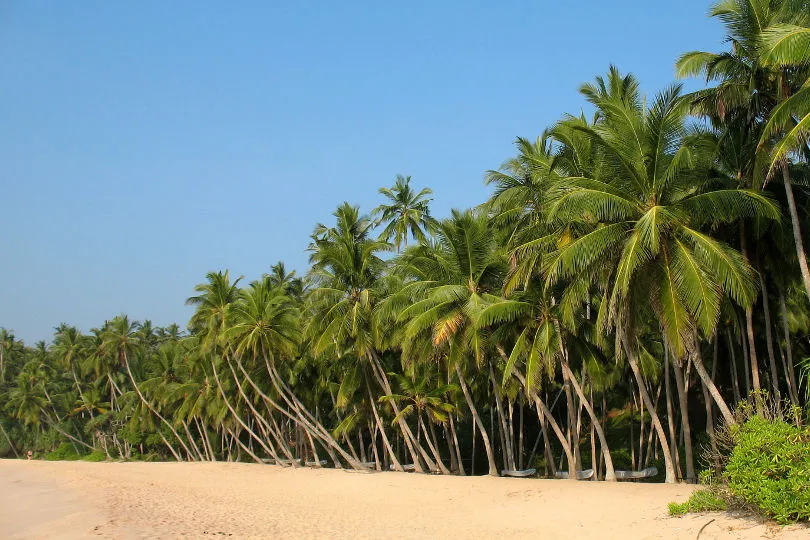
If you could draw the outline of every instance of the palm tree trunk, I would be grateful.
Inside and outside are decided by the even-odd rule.
[[[442,474],[449,475],[450,471],[446,468],[436,447],[431,440],[431,435],[425,427],[421,412],[417,412],[418,428],[420,427],[425,436],[426,443],[434,456],[437,465]],[[435,439],[435,434],[431,424],[431,431]]]
[[[395,453],[386,434],[376,406],[376,402],[372,393],[370,385],[366,379],[367,392],[368,391],[372,411],[378,428],[381,434],[384,445],[387,451],[396,471],[403,472],[404,470]]]
[[[261,464],[263,463],[261,459],[253,452],[249,448],[243,444],[239,438],[228,428],[225,428],[231,437],[231,441],[234,442],[249,455],[256,463]],[[229,462],[230,460],[230,447],[229,449]],[[238,456],[237,459],[238,462]]]
[[[551,412],[537,393],[533,391],[530,397],[533,399],[538,410],[538,414],[542,414],[551,426],[561,445],[569,467],[569,479],[576,481],[578,479],[576,474],[571,474],[570,471],[576,472],[576,459],[568,440],[568,439],[554,418]],[[514,374],[525,388],[526,386],[526,378],[520,373],[514,370]],[[554,468],[553,459],[552,461],[552,469]]]
[[[706,370],[700,351],[700,347],[697,343],[697,337],[695,338],[696,344],[692,357],[694,365],[703,384],[717,405],[725,421],[728,425],[732,425],[736,423],[733,415],[725,400],[720,393],[715,384],[713,379]]]
[[[514,457],[511,442],[508,437],[508,432],[505,415],[502,406],[500,388],[495,377],[491,362],[488,362],[489,366],[489,376],[492,384],[496,405],[499,422],[502,450],[506,469],[515,470]]]
[[[435,468],[435,463],[430,459],[422,446],[418,443],[416,438],[404,418],[401,417],[399,408],[397,404],[394,400],[388,400],[391,406],[398,424],[403,434],[403,439],[412,457],[416,473],[425,473],[418,457],[422,456],[429,469]],[[373,352],[369,352],[368,358],[378,382],[388,396],[393,394],[390,384],[383,368],[379,360]]]
[[[745,311],[746,323],[746,328],[748,343],[748,353],[753,386],[753,390],[756,394],[755,401],[757,413],[761,415],[764,413],[762,399],[757,356],[756,351],[753,324],[753,306],[748,306]],[[744,229],[744,222],[740,227],[740,236],[741,250],[744,258],[747,262],[751,261],[748,253]]]
[[[544,441],[544,451],[546,467],[545,475],[548,475],[550,468],[551,475],[556,477],[556,469],[547,430],[548,422],[545,416],[541,410],[537,407],[537,412],[539,417],[541,430]]]
[[[571,383],[582,404],[590,417],[593,428],[595,429],[599,438],[605,461],[606,470],[605,477],[605,481],[616,481],[616,477],[614,467],[605,435],[600,422],[590,402],[585,395],[574,374],[571,369],[567,359],[567,351],[563,351],[563,356],[564,360],[561,362],[564,375]]]
[[[127,372],[136,392],[146,407],[158,417],[170,430],[180,443],[181,445],[188,455],[192,455],[188,447],[174,428],[146,399],[144,395],[141,392],[137,384],[131,371],[126,352],[123,352],[122,355]]]
[[[763,309],[765,322],[767,351],[769,357],[770,375],[773,391],[774,399],[778,401],[780,397],[778,373],[773,345],[772,329],[769,305],[769,297],[766,282],[761,271],[758,272],[762,291]]]
[[[762,400],[761,387],[755,341],[753,323],[753,311],[752,307],[748,307],[745,312],[746,320],[746,328],[747,334],[751,376],[752,380],[752,387],[755,394],[755,403],[758,415],[764,415],[764,410]]]
[[[782,175],[789,211],[791,217],[792,229],[796,248],[797,256],[806,293],[810,299],[810,271],[804,249],[803,244],[800,221],[797,210],[793,192],[787,162],[782,162]]]
[[[367,469],[344,450],[324,427],[309,412],[283,380],[275,369],[270,363],[266,353],[262,351],[267,371],[272,384],[278,394],[298,417],[294,417],[287,411],[263,392],[254,383],[254,387],[259,395],[292,421],[299,423],[307,429],[311,430],[312,434],[319,438],[341,455],[353,469]],[[242,365],[238,363],[243,373],[247,374]]]
[[[212,358],[211,363],[214,376],[217,386],[224,401],[228,409],[231,413],[233,417],[242,428],[246,430],[251,437],[266,451],[268,455],[273,455],[274,451],[269,448],[262,439],[248,426],[230,403],[226,395],[219,379],[216,367]],[[245,448],[246,452],[247,452],[261,463],[261,460],[252,452],[249,449]],[[237,441],[241,447],[242,445],[241,441]],[[278,464],[284,466],[281,462],[277,461]],[[228,431],[233,436],[232,432]]]
[[[696,483],[697,479],[695,471],[693,450],[691,432],[691,425],[688,413],[688,403],[682,368],[679,364],[677,359],[673,359],[672,366],[674,371],[680,409],[682,434],[685,448],[686,470],[686,480],[690,483]]]
[[[524,470],[524,399],[521,394],[519,417],[519,428],[518,451],[519,462],[518,464],[519,470]]]
[[[677,445],[676,434],[671,395],[671,388],[668,345],[665,339],[663,339],[664,349],[664,365],[665,387],[665,393],[667,416],[671,447],[672,451],[671,455],[674,462],[680,472],[679,456],[677,449]],[[679,471],[678,477],[681,476]]]
[[[449,427],[452,437],[454,444],[456,454],[457,458],[458,468],[458,472],[460,476],[466,476],[466,475],[462,459],[461,450],[459,444],[455,427],[454,419],[452,413],[449,416]]]
[[[373,423],[369,420],[368,425],[371,438],[371,444],[372,452],[374,457],[375,465],[375,470],[382,471],[382,462],[379,455],[377,444],[377,435],[378,427]]]
[[[675,473],[670,450],[662,424],[644,384],[643,378],[639,369],[637,359],[635,354],[635,350],[631,348],[626,335],[620,331],[621,335],[621,340],[625,350],[630,365],[637,382],[642,398],[649,412],[661,443],[665,462],[665,483],[675,483]]]
[[[490,476],[499,476],[498,471],[489,437],[473,401],[468,388],[459,364],[457,363],[455,367],[457,376],[466,401],[473,417],[475,423],[481,432],[481,434],[487,456]]]
[[[20,457],[8,434],[4,428],[2,424],[2,422],[0,422],[0,430],[3,434],[13,452],[18,459],[20,458]],[[2,344],[0,344],[1,348]]]
[[[786,355],[786,376],[789,386],[791,398],[793,404],[799,406],[799,399],[798,390],[796,382],[789,328],[788,323],[788,317],[784,294],[781,288],[779,289],[780,309],[784,335]]]
[[[736,407],[739,403],[741,399],[738,371],[736,361],[735,349],[730,330],[726,327],[726,334],[728,347],[730,356],[730,363],[732,387],[734,398],[734,406]]]
[[[206,461],[205,457],[200,450],[191,434],[190,429],[189,431],[188,425],[185,421],[181,421],[184,428],[188,438],[200,461]]]
[[[264,445],[260,440],[260,443],[265,450],[269,450],[268,452],[275,461],[279,464],[281,459],[270,442],[270,438],[267,432],[274,433],[269,424],[257,410],[245,392],[243,387],[231,363],[229,355],[224,356],[235,382],[237,386],[238,394],[242,399],[246,403],[256,419],[260,429],[265,436]],[[295,460],[290,455],[290,463],[294,469],[298,466]],[[239,361],[237,356],[236,360]]]

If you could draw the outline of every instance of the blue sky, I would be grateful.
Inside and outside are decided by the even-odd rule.
[[[7,0],[0,2],[0,127],[0,323],[28,342],[51,337],[53,327],[64,320],[86,330],[119,313],[161,324],[187,322],[190,312],[183,302],[207,271],[227,268],[252,280],[280,259],[300,271],[306,270],[308,237],[316,221],[328,222],[335,207],[345,199],[368,210],[380,202],[376,190],[401,173],[435,190],[434,215],[478,204],[488,195],[481,176],[510,156],[515,136],[534,137],[566,112],[578,113],[583,105],[576,88],[614,64],[637,75],[650,94],[672,82],[676,56],[690,49],[717,50],[723,46],[721,25],[706,16],[709,4],[702,1],[663,2],[433,1],[390,2],[158,1],[118,2]]]

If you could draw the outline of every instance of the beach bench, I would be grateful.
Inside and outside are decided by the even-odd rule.
[[[413,464],[402,464],[402,467],[405,472],[414,472],[415,470],[415,465]],[[394,464],[390,464],[392,465],[389,465],[389,470],[394,471],[396,470]]]
[[[536,475],[536,469],[530,468],[531,469],[519,470],[510,470],[506,469],[500,471],[502,476],[521,478],[530,477]]]
[[[648,478],[656,476],[658,473],[657,467],[650,467],[639,471],[634,471],[616,470],[615,472],[617,480],[634,480]]]
[[[589,479],[593,477],[594,473],[594,469],[585,469],[587,470],[576,471],[577,479],[582,480]],[[569,479],[569,471],[557,471],[554,476],[559,479]]]

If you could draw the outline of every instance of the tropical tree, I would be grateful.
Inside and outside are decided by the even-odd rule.
[[[428,196],[432,194],[432,190],[424,188],[417,192],[410,186],[411,176],[397,175],[395,183],[391,188],[380,188],[379,193],[386,197],[389,202],[378,206],[372,212],[372,216],[377,218],[376,225],[386,224],[379,238],[385,242],[392,242],[398,252],[403,244],[407,248],[409,235],[418,241],[424,241],[426,237],[434,229],[436,222],[430,215],[429,204],[431,200]]]

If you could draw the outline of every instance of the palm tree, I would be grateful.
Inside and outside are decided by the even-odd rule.
[[[14,333],[0,326],[0,384],[5,383],[6,364],[6,360],[15,344],[15,338]]]
[[[76,389],[81,400],[84,401],[82,386],[77,375],[77,367],[80,367],[81,359],[84,354],[86,349],[87,341],[78,329],[72,326],[61,324],[57,329],[52,349],[52,353],[56,356],[58,362],[63,369],[69,370],[72,375]],[[91,417],[93,413],[91,409],[90,413]]]
[[[602,120],[587,130],[603,157],[605,167],[598,177],[573,177],[565,180],[549,209],[549,220],[563,222],[578,219],[598,220],[599,225],[590,232],[563,245],[547,259],[546,281],[551,284],[570,279],[570,300],[584,300],[585,283],[609,268],[611,272],[597,321],[601,328],[615,327],[663,447],[667,445],[664,431],[638,367],[636,338],[645,315],[654,314],[676,360],[690,353],[699,375],[728,423],[735,420],[704,366],[698,349],[699,335],[712,336],[718,320],[721,299],[726,294],[744,307],[752,302],[755,290],[752,271],[738,252],[704,232],[710,226],[750,217],[779,218],[778,210],[768,198],[751,190],[723,189],[710,183],[698,148],[688,144],[684,124],[687,103],[680,95],[680,87],[674,86],[659,94],[648,109],[643,107],[633,76],[620,77],[614,68],[608,78],[620,80],[625,91],[618,95],[590,85],[583,88],[583,93],[597,108]],[[666,463],[669,482],[675,480],[671,462]],[[665,459],[671,453],[664,448]]]
[[[436,224],[435,219],[430,216],[429,205],[431,199],[427,197],[432,194],[432,190],[425,188],[417,192],[410,187],[411,176],[397,175],[395,183],[391,188],[380,188],[379,193],[383,195],[388,199],[389,203],[380,205],[372,211],[372,216],[377,217],[376,225],[386,224],[380,236],[381,241],[392,242],[398,252],[403,244],[407,248],[409,234],[418,241],[424,241],[426,237],[434,228]]]
[[[806,292],[810,299],[810,271],[804,249],[800,224],[786,159],[789,152],[806,147],[800,143],[810,118],[794,122],[796,111],[809,112],[807,88],[800,88],[808,79],[807,60],[800,46],[808,40],[806,30],[791,23],[807,22],[806,5],[788,0],[721,0],[713,5],[710,15],[723,21],[727,34],[726,39],[731,45],[731,51],[719,53],[695,51],[682,55],[675,66],[680,76],[705,75],[707,82],[717,81],[717,86],[696,92],[692,96],[692,111],[709,118],[717,124],[742,123],[746,134],[747,152],[743,181],[745,187],[759,188],[767,183],[766,169],[760,163],[769,138],[781,131],[786,132],[773,151],[771,171],[778,166],[781,170],[799,263]],[[798,70],[779,67],[792,61],[803,68]]]
[[[454,413],[456,409],[452,403],[447,401],[447,396],[458,391],[458,387],[451,384],[438,384],[426,373],[412,378],[400,375],[395,376],[401,392],[380,397],[380,402],[395,401],[401,405],[406,404],[392,423],[396,423],[400,419],[415,415],[421,432],[424,436],[440,470],[444,474],[451,474],[443,462],[438,446],[438,441],[432,424],[436,423],[443,424],[449,421],[449,415]],[[425,427],[430,425],[430,431]]]
[[[501,289],[506,269],[505,255],[499,251],[486,213],[454,210],[451,217],[437,224],[435,241],[413,247],[405,252],[397,262],[401,273],[408,274],[414,283],[407,289],[415,294],[414,303],[402,310],[398,317],[404,324],[403,358],[408,362],[424,357],[425,347],[430,345],[445,352],[450,363],[453,367],[473,418],[481,433],[487,455],[490,475],[497,476],[498,471],[489,437],[472,398],[465,376],[465,364],[468,359],[474,359],[477,367],[487,366],[491,352],[485,333],[476,328],[475,321],[478,314],[485,306],[501,299],[493,294]]]
[[[378,286],[386,264],[377,254],[390,248],[389,244],[369,238],[373,223],[366,217],[360,215],[358,208],[345,203],[335,211],[336,226],[331,228],[321,224],[316,226],[309,249],[312,266],[310,277],[314,285],[310,298],[312,317],[306,331],[314,356],[338,358],[350,351],[351,357],[362,363],[358,368],[370,372],[384,394],[392,394],[386,371],[380,360],[378,345],[381,341],[379,327],[374,324],[374,308],[379,299]],[[432,461],[418,444],[404,418],[400,418],[398,424],[417,471],[422,471],[419,456],[430,466]],[[371,402],[383,441],[395,466],[398,462],[376,411],[376,399]],[[399,414],[399,408],[396,402],[390,402],[396,418]]]
[[[104,337],[104,347],[117,358],[121,365],[126,371],[137,395],[147,410],[159,418],[162,423],[168,428],[186,452],[187,456],[193,459],[192,454],[182,437],[178,434],[174,427],[157,409],[154,405],[149,402],[141,390],[133,374],[129,359],[132,355],[138,351],[141,344],[141,336],[139,332],[139,326],[137,322],[131,322],[126,315],[119,315],[111,321],[105,330]],[[179,461],[182,460],[167,440],[167,446]]]

